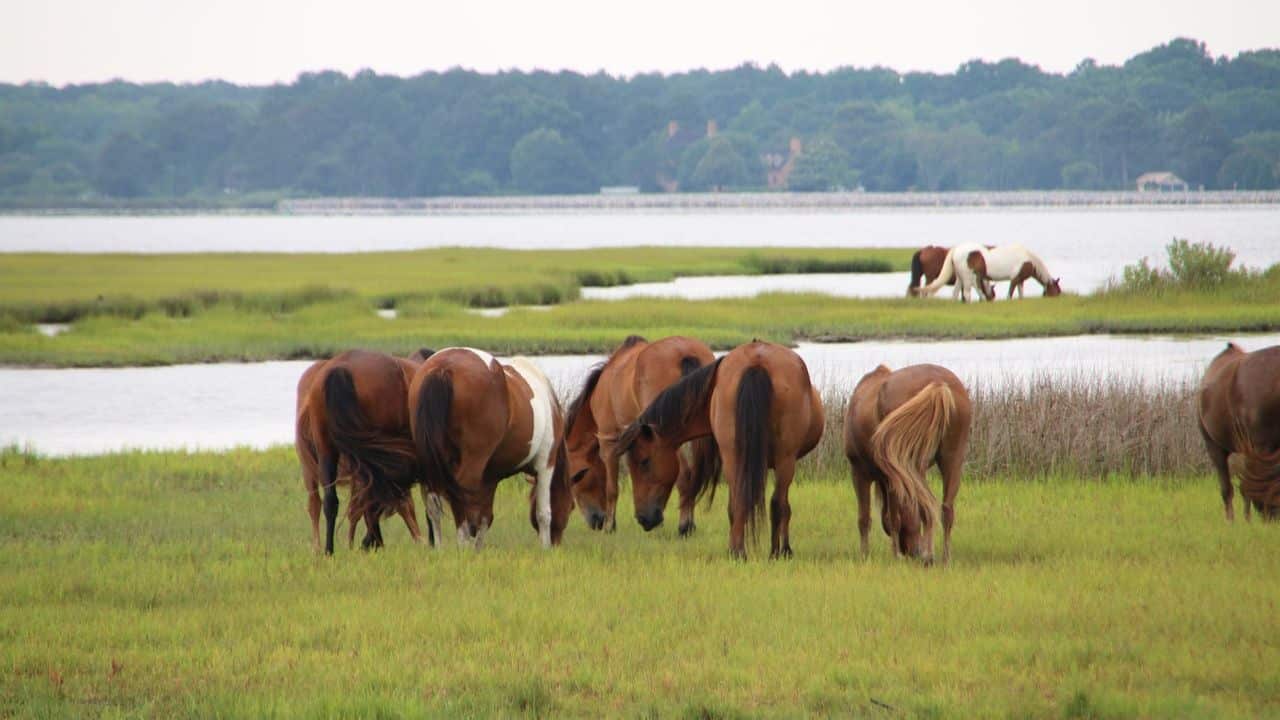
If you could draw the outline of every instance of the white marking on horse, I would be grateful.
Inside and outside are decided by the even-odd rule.
[[[533,391],[530,402],[533,422],[528,453],[519,467],[532,467],[537,477],[535,489],[536,505],[536,518],[538,522],[540,538],[544,547],[549,547],[551,543],[550,534],[551,511],[550,506],[550,485],[555,463],[552,454],[555,445],[554,424],[556,400],[549,381],[537,366],[525,357],[514,357],[509,362],[509,367],[521,376]]]
[[[493,355],[485,351],[468,347],[450,347],[437,351],[437,354],[442,353],[448,350],[457,350],[466,351],[474,354],[488,367],[493,363],[494,359]]]

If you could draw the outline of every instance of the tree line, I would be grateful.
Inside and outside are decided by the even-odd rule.
[[[1257,50],[1214,59],[1198,41],[1178,38],[1111,67],[1085,60],[1069,73],[1054,75],[1016,59],[967,62],[951,74],[901,73],[883,67],[787,73],[775,66],[620,77],[562,72],[480,73],[458,69],[404,78],[373,73],[308,72],[289,84],[249,88],[216,81],[190,85],[111,83],[54,87],[43,84],[0,85],[0,198],[55,203],[107,198],[251,197],[254,193],[296,196],[402,196],[591,193],[604,186],[634,186],[649,192],[759,189],[908,191],[1044,189],[1128,189],[1144,171],[1171,171],[1197,189],[1268,189],[1280,186],[1280,50]]]

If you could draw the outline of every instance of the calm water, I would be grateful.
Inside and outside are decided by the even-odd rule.
[[[295,383],[308,362],[268,362],[118,369],[0,369],[0,443],[28,445],[45,454],[88,454],[128,448],[190,448],[219,449],[242,445],[260,447],[292,442]],[[1209,359],[1223,348],[1227,337],[1179,339],[1153,337],[1084,336],[1080,337],[999,341],[916,342],[875,342],[840,344],[803,344],[799,349],[817,383],[826,388],[846,393],[861,375],[883,362],[893,367],[932,361],[952,369],[967,382],[1000,387],[1038,377],[1074,378],[1102,376],[1157,384],[1198,379]],[[574,391],[598,356],[545,356],[536,359],[563,396]],[[1280,335],[1248,336],[1241,341],[1248,350],[1280,343]]]

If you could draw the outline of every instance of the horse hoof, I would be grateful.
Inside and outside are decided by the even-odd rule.
[[[688,537],[694,534],[696,530],[696,526],[694,522],[690,521],[690,522],[680,524],[678,531],[678,536],[682,538]]]

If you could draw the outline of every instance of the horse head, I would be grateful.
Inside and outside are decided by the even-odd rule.
[[[1056,297],[1061,295],[1062,291],[1060,285],[1060,278],[1052,278],[1049,283],[1046,284],[1043,293],[1045,297]]]

